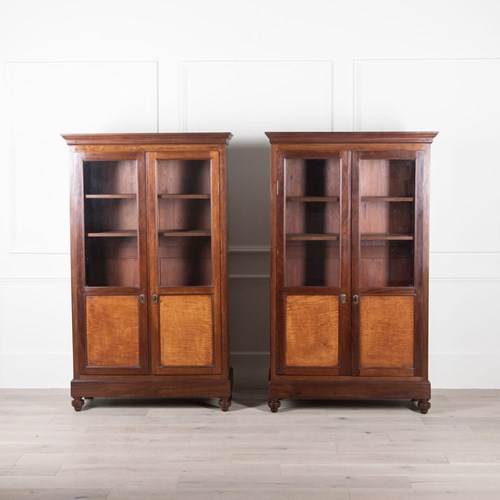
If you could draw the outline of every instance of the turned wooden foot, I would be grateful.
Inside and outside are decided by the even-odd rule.
[[[422,400],[418,400],[417,406],[422,414],[426,414],[431,407],[431,404],[429,400],[425,399],[420,399]]]
[[[219,400],[219,405],[222,411],[227,412],[231,404],[231,398],[222,398],[220,399]]]
[[[71,403],[75,411],[80,412],[84,404],[84,399],[81,397],[74,397]]]
[[[268,401],[268,405],[270,409],[273,413],[276,413],[281,405],[280,400],[278,399],[271,399]]]

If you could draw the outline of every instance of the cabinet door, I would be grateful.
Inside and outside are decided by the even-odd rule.
[[[422,288],[422,273],[421,260],[424,229],[422,222],[424,201],[420,193],[425,190],[423,153],[415,151],[384,151],[380,152],[361,152],[353,154],[352,183],[352,289],[353,374],[363,376],[381,376],[410,377],[418,375],[420,370],[421,328],[418,311],[421,306]]]
[[[347,374],[349,369],[348,327],[349,319],[349,304],[345,299],[349,293],[349,162],[348,153],[291,151],[278,155],[275,162],[276,197],[273,201],[273,212],[277,230],[273,235],[273,247],[277,249],[273,262],[273,281],[276,287],[272,309],[277,313],[274,319],[276,332],[273,336],[273,351],[277,353],[276,373],[291,375],[336,375]]]
[[[72,194],[73,218],[73,244],[78,251],[73,253],[78,305],[78,336],[75,343],[80,371],[87,374],[109,374],[146,373],[148,369],[147,306],[145,302],[147,282],[145,195],[145,166],[142,154],[124,152],[120,153],[84,153],[76,155],[74,190]]]
[[[150,276],[152,361],[153,374],[217,374],[221,372],[221,257],[219,191],[220,162],[218,152],[206,150],[199,152],[165,152],[148,154],[148,179]]]

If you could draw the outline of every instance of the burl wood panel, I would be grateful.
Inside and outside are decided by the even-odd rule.
[[[124,367],[139,366],[139,304],[137,296],[87,296],[86,301],[86,337],[87,365],[95,367],[101,366],[114,367]]]
[[[290,295],[286,299],[286,353],[285,358],[287,366],[313,366],[333,367],[338,365],[338,348],[339,326],[338,298],[334,296]]]
[[[360,345],[360,368],[363,375],[363,369],[378,368],[389,368],[394,369],[413,368],[414,362],[414,296],[361,296],[359,305],[360,315],[359,339]]]
[[[162,366],[212,366],[214,361],[213,342],[213,308],[212,297],[208,295],[169,295],[160,297],[160,361]]]

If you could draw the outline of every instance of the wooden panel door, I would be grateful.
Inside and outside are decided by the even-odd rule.
[[[148,153],[149,250],[151,342],[152,372],[159,374],[221,374],[221,268],[219,186],[220,164],[218,151],[207,151],[189,152],[184,151]]]
[[[76,280],[78,306],[78,332],[75,347],[77,364],[82,374],[129,374],[148,373],[148,341],[146,296],[147,288],[145,189],[145,167],[143,154],[124,152],[111,153],[82,153],[75,156],[75,178],[73,198],[73,244],[81,253],[73,264]]]
[[[381,151],[377,152],[358,152],[353,154],[352,177],[352,292],[353,374],[361,376],[410,377],[420,375],[421,346],[422,331],[419,322],[422,292],[422,271],[421,262],[416,262],[415,256],[422,256],[423,232],[422,220],[423,200],[419,193],[422,184],[424,164],[422,152],[414,151]]]
[[[350,306],[346,299],[349,293],[349,158],[348,153],[326,151],[322,152],[289,151],[279,156],[276,166],[277,192],[275,210],[277,221],[276,248],[276,266],[273,277],[276,287],[276,336],[274,344],[277,354],[275,373],[287,375],[339,375],[348,373],[349,365],[348,330]]]

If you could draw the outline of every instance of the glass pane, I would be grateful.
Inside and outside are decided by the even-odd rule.
[[[137,185],[136,160],[120,160],[118,161],[85,161],[83,166],[84,168],[84,185],[86,194],[118,194],[137,193]]]
[[[83,162],[84,194],[85,260],[86,286],[139,286],[138,246],[137,237],[138,223],[136,162],[132,160],[118,161],[87,161]]]
[[[210,199],[171,199],[159,198],[158,205],[159,231],[193,232],[201,230],[206,232],[208,236],[210,235],[211,223],[211,208]]]
[[[285,231],[286,247],[285,252],[286,286],[339,286],[340,278],[339,244],[340,222],[340,158],[329,158],[327,159],[287,159],[285,165]]]
[[[414,285],[413,268],[413,241],[393,241],[370,240],[361,242],[361,254],[359,272],[360,287],[406,287]]]
[[[286,252],[286,286],[334,286],[338,283],[340,274],[339,245],[339,241],[287,241]]]
[[[211,245],[211,240],[209,236],[192,237],[166,236],[161,234],[159,238],[158,252],[159,274],[159,287],[203,286],[211,286],[213,281],[212,272]]]
[[[157,182],[158,196],[157,219],[158,241],[158,265],[159,287],[189,286],[211,286],[213,281],[211,242],[211,160],[179,160],[157,160]]]
[[[361,244],[360,267],[360,287],[414,286],[413,272],[414,264],[413,250],[414,246],[415,212],[415,160],[366,159],[360,161],[360,191],[359,224]]]
[[[359,217],[360,231],[362,234],[403,235],[413,235],[414,231],[414,202],[389,202],[372,201],[368,202],[361,202]]]
[[[360,193],[362,198],[366,196],[389,197],[413,197],[415,192],[415,160],[368,159],[360,160]]]
[[[210,159],[194,160],[168,159],[170,160],[157,160],[157,188],[158,194],[203,194],[209,197],[211,184],[210,179],[211,162]]]

